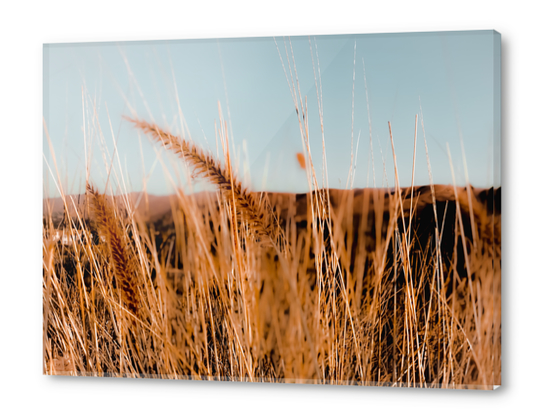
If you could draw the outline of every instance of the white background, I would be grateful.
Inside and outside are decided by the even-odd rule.
[[[499,418],[540,416],[539,376],[542,350],[541,339],[540,213],[541,133],[539,124],[541,87],[539,14],[533,1],[368,1],[273,1],[265,3],[245,1],[144,1],[89,1],[3,2],[0,11],[0,348],[0,418],[158,418],[168,416],[188,418],[337,418],[341,417],[396,418]],[[296,385],[247,384],[95,378],[54,378],[42,376],[41,331],[42,59],[42,43],[187,38],[454,30],[495,29],[502,34],[503,82],[503,214],[503,386],[495,392],[392,389]]]

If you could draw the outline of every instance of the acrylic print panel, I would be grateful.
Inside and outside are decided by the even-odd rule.
[[[501,383],[500,35],[494,31],[353,35],[44,45],[43,360],[45,374],[426,387],[492,389]]]

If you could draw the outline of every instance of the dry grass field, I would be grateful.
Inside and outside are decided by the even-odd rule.
[[[189,379],[492,389],[501,382],[500,225],[500,190],[441,185],[386,189],[331,189],[320,187],[303,194],[252,192],[246,188],[234,173],[224,136],[226,162],[221,162],[204,150],[149,123],[133,119],[130,124],[189,164],[193,174],[216,186],[216,191],[189,195],[179,188],[175,195],[161,199],[159,207],[147,193],[106,196],[89,182],[85,196],[62,196],[52,211],[53,200],[44,200],[43,259],[43,360],[45,374],[147,377]],[[311,181],[315,175],[309,150],[297,158]]]

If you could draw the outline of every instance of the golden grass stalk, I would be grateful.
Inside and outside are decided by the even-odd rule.
[[[278,247],[283,231],[274,216],[264,201],[260,204],[249,191],[232,173],[230,169],[223,167],[221,163],[208,152],[182,138],[173,135],[163,130],[156,125],[141,120],[126,118],[145,133],[152,135],[153,139],[185,160],[193,167],[193,176],[199,176],[208,180],[217,186],[227,201],[234,200],[236,210],[241,220],[247,223],[257,238],[264,244],[270,243]]]
[[[119,227],[113,212],[104,195],[100,194],[88,183],[86,189],[90,200],[90,204],[100,236],[104,236],[108,247],[113,267],[117,285],[121,292],[121,301],[128,310],[137,316],[139,311],[139,296],[136,283],[135,264],[133,257],[127,246],[123,230]]]

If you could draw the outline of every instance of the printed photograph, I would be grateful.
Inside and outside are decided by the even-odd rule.
[[[501,36],[496,31],[444,32],[49,44],[43,45],[43,373],[47,375],[96,376],[192,380],[494,390],[501,382]]]

